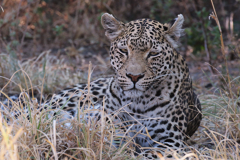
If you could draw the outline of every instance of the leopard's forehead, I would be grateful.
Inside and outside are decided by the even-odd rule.
[[[140,20],[130,21],[131,22],[125,24],[124,26],[124,30],[125,30],[122,36],[121,35],[117,41],[117,44],[119,48],[124,48],[127,46],[133,50],[140,50],[144,52],[148,51],[150,48],[155,47],[152,45],[156,44],[163,43],[164,36],[163,35],[164,30],[165,26],[162,24],[156,21],[149,19],[138,19]],[[154,50],[158,50],[159,46],[160,45],[156,45]]]
[[[164,29],[168,29],[160,23],[154,20],[148,19],[140,19],[138,20],[132,21],[126,24],[125,25],[126,32],[124,33],[130,38],[135,38],[133,37],[140,38],[148,38],[154,40],[159,40],[163,35]]]

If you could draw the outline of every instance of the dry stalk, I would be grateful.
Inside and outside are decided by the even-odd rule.
[[[218,18],[217,15],[214,5],[213,1],[211,0],[212,5],[214,12],[213,11],[211,15],[210,13],[210,17],[214,19],[217,24],[220,34],[221,46],[221,50],[225,63],[227,75],[228,83],[228,87],[231,99],[232,97],[233,99],[231,87],[231,83],[228,67],[228,65],[225,52],[225,48],[223,38],[221,26]]]

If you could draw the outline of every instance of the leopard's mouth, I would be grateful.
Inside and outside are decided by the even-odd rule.
[[[136,87],[136,84],[134,84],[133,87],[125,89],[122,90],[127,91],[137,91],[142,92],[146,91],[146,89],[141,87],[138,85]]]

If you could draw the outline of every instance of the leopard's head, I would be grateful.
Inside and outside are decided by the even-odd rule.
[[[177,47],[177,41],[183,31],[182,26],[184,19],[181,14],[171,23],[162,24],[156,21],[148,19],[141,19],[125,23],[119,21],[110,14],[106,13],[102,15],[101,22],[103,27],[106,31],[105,34],[111,42],[110,53],[111,64],[113,67],[116,73],[119,86],[125,91],[133,90],[144,91],[148,90],[154,83],[158,82],[163,79],[165,75],[169,73],[172,68],[174,64],[173,56],[174,48]]]

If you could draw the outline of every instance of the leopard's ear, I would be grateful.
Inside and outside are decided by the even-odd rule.
[[[106,13],[104,13],[101,18],[101,23],[103,27],[105,30],[105,34],[111,41],[115,39],[117,37],[122,33],[123,29],[121,24],[123,23],[117,20],[117,19],[113,17],[113,15]]]
[[[170,23],[165,23],[163,26],[164,31],[165,33],[164,35],[167,40],[171,43],[174,48],[178,47],[177,46],[177,42],[180,37],[183,33],[184,29],[182,29],[183,21],[184,23],[184,18],[182,14],[179,14],[177,18],[176,18]]]

